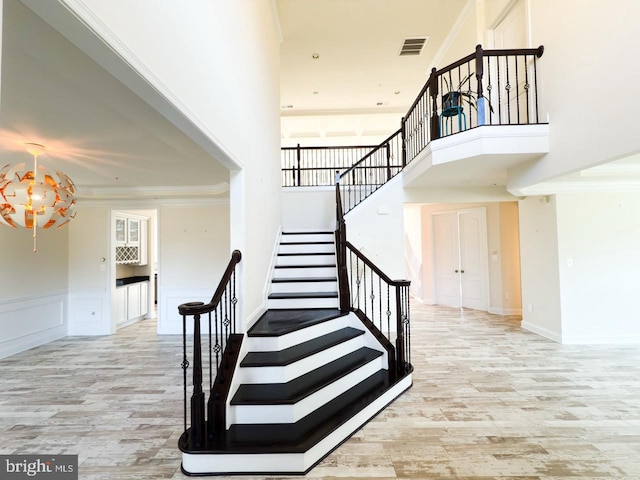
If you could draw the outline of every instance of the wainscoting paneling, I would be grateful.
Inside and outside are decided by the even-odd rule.
[[[36,297],[29,297],[0,301],[0,358],[7,357],[65,336],[67,332],[66,318],[65,314],[67,307],[67,292],[54,292],[47,294],[40,294]]]

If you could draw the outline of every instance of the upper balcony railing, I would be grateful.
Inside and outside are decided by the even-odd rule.
[[[540,119],[538,95],[538,76],[537,59],[542,56],[545,48],[523,49],[485,50],[479,44],[473,53],[441,69],[432,68],[430,77],[402,120],[400,130],[386,139],[377,147],[286,147],[282,149],[283,186],[333,186],[335,171],[341,174],[340,188],[350,185],[356,187],[344,192],[345,213],[366,198],[418,156],[431,141],[484,125],[517,125],[547,123]],[[330,161],[318,159],[318,150],[330,148],[325,155]],[[359,148],[365,149],[355,161]]]
[[[301,147],[299,143],[296,147],[282,147],[281,152],[282,178],[282,186],[322,186],[333,185],[335,177],[335,170],[343,171],[349,168],[378,146],[377,145],[363,146],[329,146]]]
[[[517,125],[541,123],[539,111],[537,59],[541,57],[545,48],[541,46],[536,49],[484,50],[478,45],[475,52],[439,70],[433,68],[430,77],[402,121],[407,162],[412,160],[433,140],[484,125]]]

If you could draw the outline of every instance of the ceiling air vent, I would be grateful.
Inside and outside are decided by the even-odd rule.
[[[399,56],[420,55],[428,37],[421,37],[419,38],[409,38],[405,39],[400,51]]]

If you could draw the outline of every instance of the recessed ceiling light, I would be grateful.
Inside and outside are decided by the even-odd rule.
[[[394,91],[395,96],[396,95],[398,95],[402,92],[398,90]]]
[[[317,95],[320,93],[317,91],[313,91],[313,95]]]
[[[312,56],[312,58],[317,60],[318,58],[319,60],[320,56],[318,53],[313,53]]]

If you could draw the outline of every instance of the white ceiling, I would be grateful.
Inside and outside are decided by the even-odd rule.
[[[433,63],[443,42],[469,0],[276,0],[283,38],[281,49],[281,107],[283,144],[307,143],[335,145],[354,142],[353,137],[363,137],[368,145],[372,138],[378,142],[399,128],[402,115],[406,112],[427,80]],[[429,38],[419,56],[398,56],[405,38]]]

